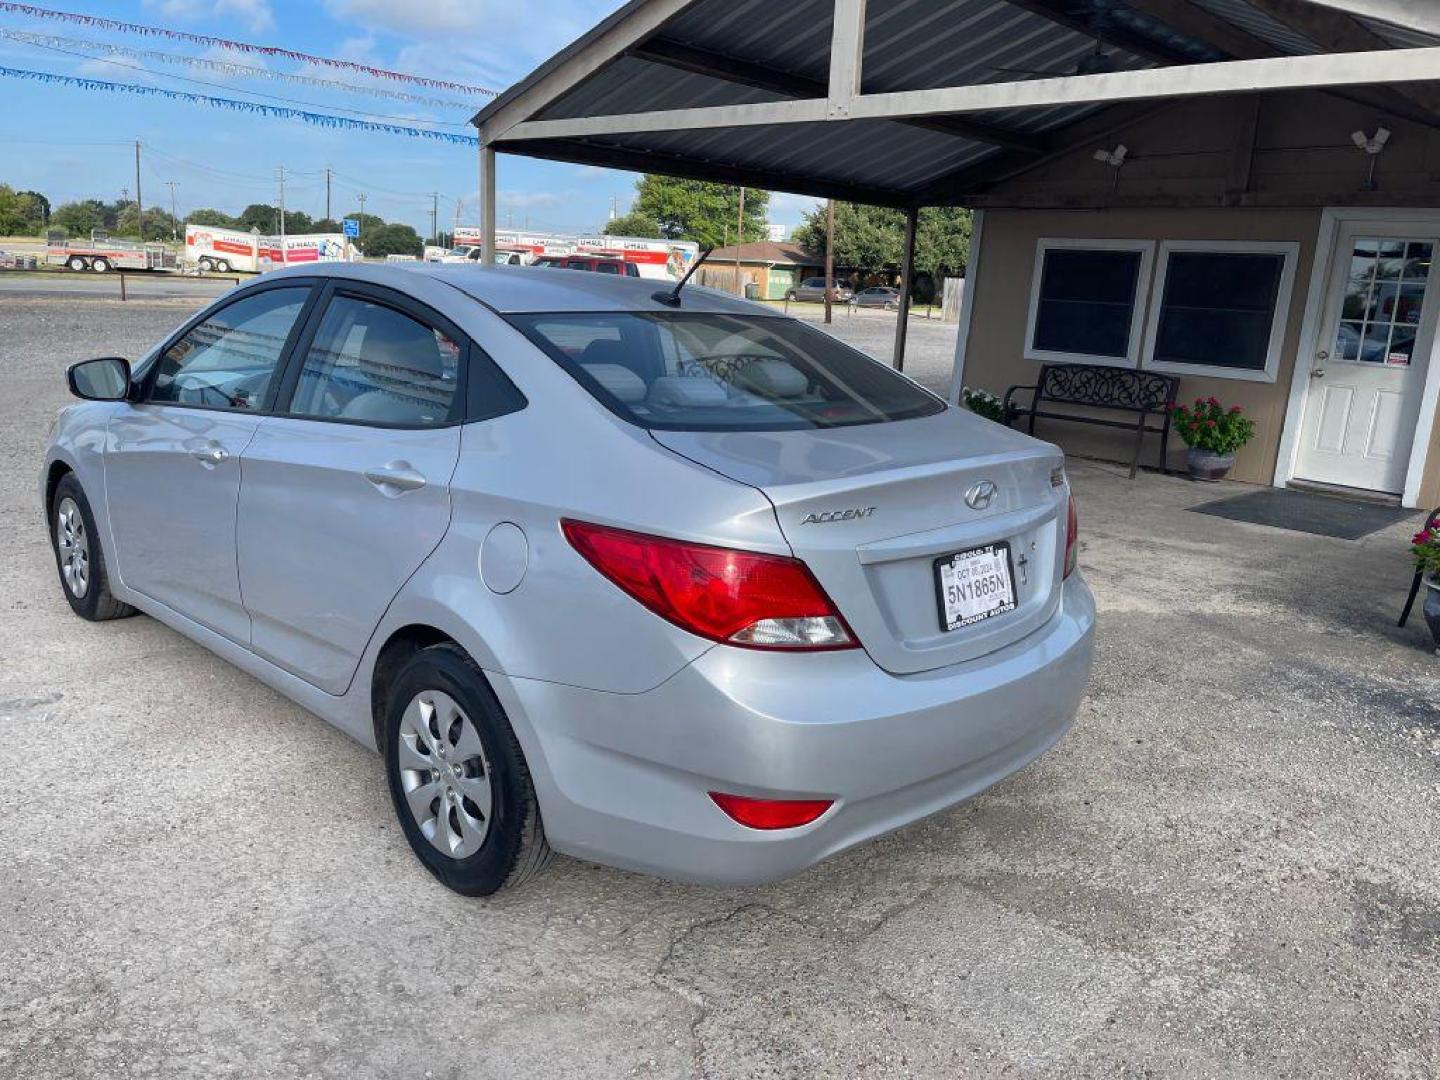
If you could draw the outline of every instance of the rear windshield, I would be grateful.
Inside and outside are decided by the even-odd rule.
[[[795,320],[765,316],[668,313],[516,314],[507,318],[579,381],[594,396],[619,416],[642,427],[665,430],[779,430],[841,427],[920,417],[944,410],[944,402],[878,362]]]

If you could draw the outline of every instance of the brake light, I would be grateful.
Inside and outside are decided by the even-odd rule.
[[[833,800],[781,800],[753,798],[711,791],[709,795],[725,814],[740,824],[752,829],[769,830],[801,827],[818,819],[833,805]]]
[[[657,614],[688,631],[711,640],[749,648],[810,651],[852,648],[858,644],[845,622],[804,563],[792,558],[692,543],[565,519],[560,525],[569,543],[597,570],[633,598]]]
[[[1067,579],[1076,570],[1078,562],[1078,518],[1075,501],[1072,494],[1069,500],[1068,506],[1063,579]]]

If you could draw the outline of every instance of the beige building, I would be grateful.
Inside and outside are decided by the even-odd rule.
[[[1002,393],[1011,385],[1033,383],[1042,362],[1098,363],[1178,374],[1182,401],[1209,395],[1242,407],[1257,422],[1256,438],[1238,457],[1235,478],[1263,484],[1309,481],[1402,496],[1412,505],[1440,504],[1440,433],[1436,424],[1435,326],[1440,305],[1432,279],[1432,255],[1440,238],[1440,131],[1318,94],[1300,92],[1257,99],[1203,99],[1178,106],[1011,178],[974,199],[980,219],[971,269],[962,358],[964,383]],[[1130,434],[1042,420],[1037,431],[1074,451],[1106,456],[1128,455]],[[1377,154],[1368,153],[1351,135],[1373,137],[1381,126],[1390,133]],[[1127,148],[1121,165],[1099,160],[1094,150]],[[1171,457],[1177,465],[1184,446],[1174,439]]]
[[[791,289],[813,274],[823,274],[823,256],[817,256],[794,244],[764,240],[714,249],[700,272],[700,283],[726,291],[741,292],[736,282],[737,263],[741,286],[754,286],[753,298],[765,300],[783,300]]]

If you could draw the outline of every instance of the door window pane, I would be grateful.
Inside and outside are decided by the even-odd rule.
[[[268,290],[233,302],[190,331],[161,355],[148,398],[151,402],[183,404],[231,410],[248,410],[262,407],[274,371],[288,337],[308,295],[308,286]]]
[[[1281,253],[1198,251],[1171,251],[1167,264],[1153,358],[1155,362],[1256,371],[1266,370],[1279,290],[1287,256]]]
[[[306,355],[290,411],[293,415],[408,425],[435,425],[451,420],[459,369],[460,345],[445,334],[391,308],[356,298],[338,297],[330,303],[320,327]]]
[[[1129,355],[1130,337],[1142,252],[1130,250],[1052,248],[1043,252],[1043,264],[1032,345],[1034,350],[1124,359]]]
[[[1389,238],[1362,238],[1353,242],[1351,266],[1342,303],[1342,322],[1337,334],[1336,360],[1407,367],[1411,362],[1415,337],[1422,313],[1433,252],[1433,241]]]

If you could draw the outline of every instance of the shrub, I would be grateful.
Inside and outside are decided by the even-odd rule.
[[[1225,408],[1214,396],[1207,398],[1197,398],[1193,406],[1181,406],[1173,408],[1172,414],[1177,432],[1188,447],[1222,455],[1231,455],[1253,438],[1255,430],[1253,421],[1243,416],[1243,411],[1238,405]]]
[[[1002,424],[1007,421],[1005,405],[1001,398],[987,391],[966,387],[962,388],[962,403],[971,411],[985,418]]]

